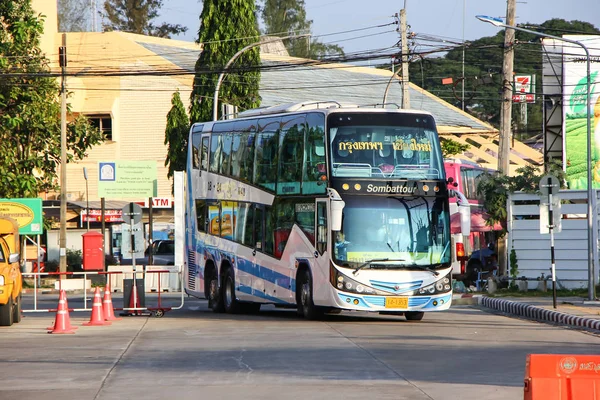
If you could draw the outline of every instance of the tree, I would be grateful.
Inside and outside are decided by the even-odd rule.
[[[465,151],[470,147],[468,144],[463,144],[451,139],[440,137],[440,143],[443,157],[445,158],[450,157],[454,155],[460,154]]]
[[[190,118],[191,122],[208,121],[213,120],[213,98],[217,80],[224,67],[233,56],[240,50],[249,45],[258,43],[259,35],[255,14],[255,5],[253,0],[205,0],[200,18],[199,41],[204,47],[195,66],[195,75],[191,99]],[[260,98],[258,93],[260,78],[260,57],[259,46],[254,46],[243,52],[227,72],[220,89],[219,101],[237,106],[241,110],[256,108],[260,103]]]
[[[179,24],[174,25],[166,23],[155,25],[151,21],[158,17],[160,8],[163,6],[163,0],[106,0],[104,4],[104,17],[109,21],[103,27],[104,31],[114,31],[114,30],[167,38],[177,34],[186,32],[187,28]]]
[[[35,16],[29,0],[20,1],[0,2],[0,77],[0,159],[0,197],[36,197],[40,192],[58,189],[57,172],[60,162],[60,116],[59,87],[55,78],[49,76],[48,61],[41,52],[39,46],[40,36],[43,30],[43,21]],[[68,124],[67,141],[68,161],[82,159],[90,147],[101,142],[103,138],[99,131],[92,129],[85,117],[80,117]]]
[[[85,0],[58,0],[58,28],[59,32],[83,32],[88,30],[88,17],[89,9],[88,7],[89,1]]]
[[[168,147],[167,155],[164,166],[168,166],[168,172],[167,176],[170,178],[174,175],[174,171],[181,171],[186,169],[186,151],[188,143],[188,134],[190,125],[188,117],[181,99],[179,90],[172,95],[172,107],[167,116],[167,124],[165,134],[165,143]]]
[[[265,34],[277,36],[290,36],[311,33],[312,20],[306,20],[305,0],[263,0],[262,6],[259,6],[259,12],[262,18],[265,28]],[[329,56],[344,56],[343,50],[340,46],[327,44],[322,43],[315,39],[295,40],[285,40],[288,52],[291,56],[304,58],[319,59]]]

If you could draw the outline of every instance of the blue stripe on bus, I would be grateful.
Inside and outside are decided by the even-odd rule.
[[[272,270],[264,266],[255,265],[248,260],[238,257],[237,262],[238,271],[239,270],[255,277],[267,281],[287,290],[295,291],[296,281],[288,276]]]
[[[238,287],[238,291],[244,293],[257,297],[261,298],[273,303],[284,304],[292,304],[292,303],[284,301],[284,300],[271,296],[259,290],[257,290],[245,285],[240,285],[242,286]]]

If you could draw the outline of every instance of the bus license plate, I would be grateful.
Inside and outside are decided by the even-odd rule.
[[[408,297],[386,297],[385,302],[385,308],[408,308]]]

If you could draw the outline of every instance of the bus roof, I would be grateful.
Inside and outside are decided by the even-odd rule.
[[[407,113],[433,116],[430,112],[421,110],[406,109],[402,109],[394,103],[363,105],[359,105],[339,102],[334,100],[320,101],[296,103],[288,103],[280,104],[269,107],[261,107],[240,112],[237,117],[231,119],[198,123],[192,124],[192,130],[195,131],[194,126],[203,126],[210,129],[214,123],[232,122],[239,119],[252,118],[264,116],[281,115],[289,114],[297,112],[302,112],[320,110],[326,113],[341,111],[345,112],[349,111],[356,112],[376,112],[380,113],[393,111]],[[395,106],[391,109],[389,106]]]

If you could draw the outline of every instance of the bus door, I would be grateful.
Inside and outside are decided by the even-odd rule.
[[[329,287],[329,256],[328,247],[330,240],[329,217],[329,199],[325,198],[316,198],[315,217],[315,239],[314,241],[315,249],[311,263],[311,269],[313,284],[313,298],[321,303],[327,300],[330,292]]]
[[[259,266],[257,263],[257,253],[262,246],[262,212],[257,213],[257,209],[262,206],[249,203],[239,203],[236,225],[237,235],[237,241],[243,244],[236,250],[237,266],[235,279],[236,281],[236,287],[239,287],[238,298],[241,300],[246,300],[257,301],[256,297],[262,297],[256,290],[256,283],[259,279]]]

